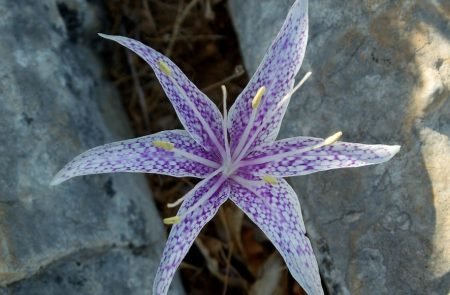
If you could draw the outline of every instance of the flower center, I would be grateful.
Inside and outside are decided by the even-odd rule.
[[[232,162],[228,160],[230,159],[226,159],[223,164],[223,174],[228,177],[232,175],[236,169],[234,167],[236,166],[231,163]]]
[[[258,195],[253,189],[263,183],[276,186],[278,182],[275,176],[267,175],[262,176],[260,180],[248,180],[234,174],[239,168],[248,165],[244,159],[251,147],[256,137],[268,123],[273,114],[289,102],[291,96],[304,82],[309,77],[309,73],[288,93],[287,93],[270,113],[265,115],[255,132],[251,135],[251,130],[254,126],[256,117],[263,97],[267,90],[265,86],[259,88],[251,102],[252,112],[250,116],[249,121],[245,128],[235,149],[231,151],[229,142],[229,138],[227,124],[227,92],[225,86],[221,85],[223,96],[223,119],[222,123],[223,143],[223,147],[218,143],[216,138],[215,144],[218,145],[222,160],[221,164],[203,158],[175,148],[172,143],[163,141],[155,141],[153,144],[157,147],[177,153],[182,156],[215,169],[216,170],[198,184],[204,185],[214,177],[221,175],[204,195],[199,198],[194,206],[182,212],[177,215],[163,220],[165,224],[177,224],[186,216],[204,204],[220,187],[229,178],[246,187]],[[341,134],[340,132],[324,140],[324,142],[308,149],[314,149],[335,142]],[[174,207],[180,204],[188,197],[195,193],[195,190],[191,190],[188,194],[175,202],[167,205],[169,208]],[[159,65],[162,72],[171,77],[171,72],[169,67],[161,61]],[[176,86],[176,81],[173,81]]]
[[[222,164],[222,174],[228,177],[230,177],[239,169],[240,165],[239,166],[240,161],[234,161],[230,158],[225,158]]]

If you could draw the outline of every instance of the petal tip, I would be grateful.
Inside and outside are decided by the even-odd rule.
[[[399,152],[401,148],[401,146],[399,145],[394,145],[390,147],[390,152],[392,153],[392,157],[393,156]]]
[[[102,33],[97,33],[100,37],[110,40],[118,42],[121,39],[119,38],[123,38],[124,37],[114,35],[110,35]]]
[[[64,168],[58,172],[52,179],[49,184],[49,186],[55,186],[60,184],[65,181],[69,179],[68,177],[63,175],[63,171],[65,170]]]
[[[64,181],[64,180],[59,177],[59,175],[56,175],[51,181],[49,184],[49,186],[54,186],[58,185]]]
[[[113,35],[110,35],[102,33],[96,33],[101,37],[107,39],[112,39],[113,37]]]

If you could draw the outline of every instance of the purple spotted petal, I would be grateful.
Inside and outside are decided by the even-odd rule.
[[[212,150],[219,154],[223,154],[223,138],[222,117],[220,112],[207,96],[200,91],[184,74],[171,60],[153,49],[136,40],[120,36],[113,36],[101,34],[102,37],[115,41],[133,51],[146,61],[152,67],[166,94],[172,103],[182,124],[195,140],[207,150]],[[164,62],[170,69],[172,75],[168,75],[162,72],[159,66],[160,61]]]
[[[230,199],[240,208],[244,211],[247,215],[268,237],[283,257],[292,275],[296,280],[309,295],[314,295],[323,294],[317,263],[309,240],[305,235],[305,228],[303,222],[300,205],[297,196],[293,190],[285,180],[279,179],[277,184],[273,185],[266,184],[257,188],[248,188],[235,182],[231,182],[231,188]]]
[[[323,141],[322,139],[305,137],[296,137],[275,142],[273,145],[269,145],[262,146],[245,160],[240,163],[245,167],[239,169],[244,173],[251,173],[254,175],[271,175],[279,177],[298,176],[331,169],[357,167],[382,163],[389,160],[399,151],[400,147],[396,145],[392,146],[386,145],[370,145],[354,143],[340,142],[308,150],[308,146],[310,147]],[[285,153],[289,153],[288,157]]]
[[[296,150],[304,148],[314,146],[324,141],[320,138],[310,137],[295,137],[293,138],[289,138],[278,140],[277,141],[261,145],[251,150],[251,151],[244,159],[245,161],[263,157],[272,155],[276,153],[287,152],[296,149]]]
[[[213,172],[213,168],[181,156],[176,153],[158,148],[153,145],[153,141],[168,141],[174,144],[175,148],[194,154],[210,161],[216,160],[207,152],[184,130],[173,130],[160,132],[156,134],[128,140],[116,142],[97,147],[87,151],[76,157],[63,168],[54,178],[51,184],[55,185],[76,176],[92,174],[115,172],[133,172],[156,173],[180,177],[190,176],[203,178]]]
[[[266,142],[275,140],[279,130],[281,122],[287,107],[287,103],[278,109],[276,107],[286,94],[292,89],[295,77],[301,65],[304,55],[306,46],[308,31],[307,0],[298,0],[293,5],[280,31],[267,52],[262,62],[249,83],[238,98],[230,110],[228,125],[231,141],[231,146],[234,150],[238,144],[242,140],[246,141],[251,137],[247,136],[242,136],[251,116],[252,111],[251,102],[257,91],[260,87],[265,86],[267,91],[263,98],[253,125],[250,134],[254,133],[264,120],[264,116],[268,116],[263,127],[255,140],[255,146],[262,142]]]
[[[216,214],[220,206],[228,199],[229,193],[229,187],[228,182],[223,182],[216,191],[203,205],[185,216],[180,223],[174,225],[171,230],[154,282],[152,295],[162,295],[166,294],[175,273],[179,265],[185,256],[197,236],[206,223]],[[215,188],[214,185],[219,181],[224,179],[221,174],[210,179],[206,179],[199,183],[193,190],[193,194],[185,200],[178,214],[185,212],[194,205],[210,190]]]

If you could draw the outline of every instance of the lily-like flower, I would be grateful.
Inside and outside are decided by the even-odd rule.
[[[202,228],[211,219],[226,200],[231,199],[271,240],[284,259],[292,275],[308,294],[323,294],[318,267],[309,239],[306,235],[299,200],[293,189],[282,177],[303,175],[336,168],[355,167],[385,162],[398,152],[400,146],[373,145],[339,142],[340,132],[325,139],[309,137],[296,137],[275,141],[291,96],[300,85],[294,86],[294,80],[304,56],[308,33],[307,0],[297,0],[293,5],[281,30],[269,48],[260,66],[227,115],[225,102],[226,92],[223,86],[224,104],[223,117],[218,109],[182,72],[173,62],[163,55],[138,41],[120,36],[100,35],[105,38],[113,40],[135,52],[152,67],[186,130],[165,131],[147,136],[108,144],[89,150],[75,158],[60,171],[51,182],[55,185],[78,175],[117,172],[137,172],[156,173],[181,177],[189,176],[203,179],[190,192],[172,206],[182,204],[176,216],[164,219],[165,224],[173,224],[153,286],[153,294],[166,294],[176,270]]]

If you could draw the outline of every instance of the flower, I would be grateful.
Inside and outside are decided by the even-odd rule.
[[[339,142],[340,132],[325,139],[309,137],[296,137],[275,141],[283,117],[291,97],[301,84],[294,87],[294,80],[304,56],[308,32],[307,0],[297,0],[293,5],[281,30],[269,48],[261,64],[249,83],[237,99],[227,115],[225,102],[223,116],[215,105],[191,82],[173,62],[163,55],[138,41],[124,37],[99,34],[104,38],[113,40],[135,52],[152,67],[186,130],[163,131],[152,135],[108,144],[89,150],[75,158],[60,171],[52,181],[53,186],[75,176],[90,174],[114,172],[138,172],[157,173],[179,177],[191,176],[203,179],[188,194],[171,206],[182,204],[176,216],[164,219],[165,224],[173,224],[153,286],[153,294],[166,294],[176,270],[202,228],[211,219],[226,200],[231,199],[270,239],[283,257],[292,275],[308,294],[323,294],[317,263],[309,240],[306,235],[299,201],[295,192],[282,177],[303,175],[336,168],[355,167],[385,162],[398,152],[400,146],[373,145]],[[224,102],[227,92],[223,86]]]

